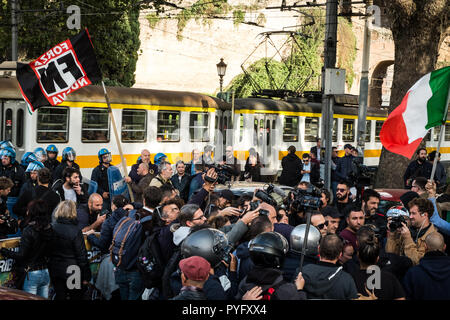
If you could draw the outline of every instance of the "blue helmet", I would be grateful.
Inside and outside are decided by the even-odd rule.
[[[34,162],[30,162],[27,167],[25,172],[38,171],[44,168],[45,167],[43,163],[39,161],[32,161]]]
[[[1,157],[6,156],[10,157],[10,160],[11,164],[15,162],[16,160],[16,153],[14,149],[10,147],[3,147],[5,148],[1,149],[0,154]]]
[[[8,140],[2,140],[4,141],[0,141],[0,149],[5,149],[3,148],[9,147],[13,149],[14,151],[15,149],[15,148],[13,144]]]
[[[59,152],[57,147],[56,146],[52,144],[53,145],[48,145],[46,149],[47,154],[49,152],[53,152],[57,154],[59,153],[57,152]]]
[[[37,161],[38,161],[34,153],[32,152],[25,152],[21,159],[21,163],[23,166],[27,166],[30,162]]]
[[[167,159],[167,156],[165,154],[161,153],[157,153],[154,157],[154,163],[155,165],[159,165],[163,160]]]
[[[38,160],[39,161],[43,162],[44,161],[47,159],[47,154],[45,150],[41,147],[39,147],[35,149],[34,152],[35,155]]]
[[[104,148],[100,149],[98,153],[98,157],[101,164],[103,162],[108,163],[112,161],[111,152],[107,150],[109,149]],[[109,157],[103,161],[103,156],[105,155],[109,155]]]
[[[62,160],[65,161],[75,161],[76,157],[76,153],[74,149],[71,147],[66,147],[62,152]]]

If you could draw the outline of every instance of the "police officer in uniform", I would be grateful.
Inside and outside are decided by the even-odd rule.
[[[45,167],[49,169],[52,175],[55,170],[60,164],[60,163],[57,159],[58,154],[58,150],[56,146],[54,145],[50,145],[46,148],[47,156],[47,161],[46,159],[43,163]]]

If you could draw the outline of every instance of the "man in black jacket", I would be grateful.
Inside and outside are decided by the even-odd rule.
[[[24,192],[18,199],[16,203],[13,208],[14,213],[22,220],[26,217],[27,207],[29,203],[33,200],[42,199],[47,203],[49,218],[51,216],[53,211],[60,202],[60,198],[58,194],[49,188],[49,184],[51,177],[50,169],[44,168],[39,170],[37,176],[37,183],[39,184],[28,192]]]
[[[176,164],[176,169],[177,173],[172,176],[170,180],[172,181],[172,184],[179,192],[180,197],[186,202],[188,201],[189,190],[190,184],[190,176],[186,174],[185,170],[186,166],[182,160],[178,160]]]
[[[353,147],[349,144],[344,145],[345,156],[341,158],[340,157],[337,164],[335,172],[335,175],[338,180],[348,180],[349,175],[353,172],[353,162],[354,156],[352,155],[352,151]]]
[[[102,210],[103,200],[101,196],[96,193],[90,195],[87,204],[81,204],[77,209],[77,215],[78,225],[82,232],[86,232],[90,230],[94,230],[99,231],[99,229],[105,220],[106,218],[106,214],[102,214]]]
[[[336,235],[332,234],[326,236],[321,240],[319,248],[320,261],[316,264],[312,264],[306,265],[303,269],[303,276],[305,280],[305,285],[304,290],[306,291],[308,299],[336,299],[340,300],[355,299],[358,297],[355,283],[351,275],[342,270],[342,266],[338,266],[337,262],[342,254],[343,246],[342,240]]]
[[[17,220],[11,217],[9,212],[7,208],[7,198],[14,184],[9,178],[4,177],[0,177],[0,239],[6,238],[8,234],[12,234],[17,232],[17,227],[18,225]]]
[[[281,165],[283,169],[281,174],[278,180],[280,184],[289,186],[293,187],[297,185],[301,178],[302,160],[295,154],[296,150],[295,146],[291,145],[288,149],[289,154],[283,157]]]
[[[88,195],[86,186],[81,182],[81,175],[79,170],[71,167],[66,167],[63,172],[63,177],[64,181],[56,181],[52,187],[52,188],[60,197],[61,201],[66,200],[70,200],[75,201],[78,207],[81,204],[86,203],[88,199]]]
[[[417,177],[425,177],[426,179],[430,179],[432,168],[432,164],[426,161],[427,156],[427,152],[425,148],[419,148],[416,153],[417,155],[417,159],[411,162],[408,166],[403,176],[405,188],[410,188],[413,180]]]

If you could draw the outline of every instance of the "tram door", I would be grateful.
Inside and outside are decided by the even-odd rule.
[[[2,125],[1,140],[6,140],[11,141],[16,148],[16,158],[19,162],[24,152],[25,142],[25,134],[24,130],[25,126],[25,115],[27,111],[26,105],[24,101],[14,100],[7,100],[2,103]]]
[[[264,164],[266,168],[271,168],[275,166],[274,157],[276,156],[275,147],[276,144],[274,131],[276,128],[276,115],[260,114],[254,114],[254,146],[257,152],[259,153],[261,161]]]

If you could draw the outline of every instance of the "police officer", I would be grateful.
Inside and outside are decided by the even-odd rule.
[[[46,147],[47,158],[48,159],[43,162],[44,166],[50,170],[50,171],[52,175],[55,170],[60,164],[61,163],[57,160],[58,152],[58,148],[54,145],[50,145]]]
[[[37,147],[33,152],[35,155],[38,161],[42,163],[47,160],[47,154],[45,150],[41,147]]]
[[[107,171],[111,165],[112,157],[110,152],[105,148],[101,148],[98,153],[99,165],[92,170],[91,180],[97,182],[98,186],[97,193],[101,195],[103,199],[103,208],[110,210],[110,196],[109,183]]]
[[[9,146],[7,146],[0,151],[1,158],[0,175],[11,179],[14,184],[8,197],[16,197],[19,195],[20,189],[25,181],[25,177],[24,170],[20,164],[16,160],[16,153],[14,149]]]
[[[53,173],[53,181],[55,181],[59,179],[63,179],[63,173],[64,169],[68,167],[76,169],[80,172],[80,168],[79,166],[75,161],[76,157],[76,153],[74,149],[70,147],[66,147],[62,152],[62,159],[61,163],[57,166]],[[82,181],[82,177],[80,174],[80,181]]]

